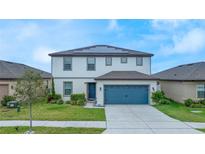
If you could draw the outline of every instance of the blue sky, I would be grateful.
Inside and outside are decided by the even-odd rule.
[[[152,53],[155,55],[152,59],[152,73],[157,72],[177,65],[205,60],[205,20],[0,20],[0,59],[5,60],[23,63],[35,67],[48,71],[50,71],[50,57],[46,54],[53,52],[92,45],[97,44],[105,44],[128,48]]]

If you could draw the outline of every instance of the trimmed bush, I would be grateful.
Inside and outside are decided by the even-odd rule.
[[[170,104],[172,102],[168,99],[164,98],[162,100],[161,98],[158,102],[158,104]]]
[[[189,107],[194,103],[192,99],[186,99],[184,102],[185,106]]]
[[[50,102],[54,103],[52,102],[62,99],[60,94],[54,94],[56,95],[49,94],[47,97],[47,103],[52,103]]]
[[[57,100],[52,100],[48,103],[52,104],[56,104]]]
[[[86,94],[73,94],[72,93],[71,98],[70,104],[73,105],[82,105],[80,106],[85,105],[86,100],[85,95]]]
[[[64,103],[68,104],[71,104],[71,101],[67,101]]]
[[[56,100],[57,100],[61,99],[61,95],[59,94],[55,94],[54,96],[53,94],[53,99]]]
[[[191,99],[188,99],[184,101],[185,106],[193,108],[205,108],[205,100],[201,100],[195,101]]]
[[[162,99],[165,99],[166,98],[164,92],[162,91],[155,91],[157,92],[153,92],[152,95],[152,100],[156,103],[160,103],[158,102]]]
[[[55,102],[58,104],[64,104],[64,101],[61,99],[59,99]]]
[[[11,101],[15,101],[17,99],[13,96],[6,96],[8,95],[4,96],[1,102],[2,106],[7,106],[7,102]]]
[[[205,105],[205,99],[201,100],[197,101],[201,104]]]
[[[190,107],[195,108],[204,108],[205,106],[205,105],[204,105],[200,103],[194,103],[190,105]]]

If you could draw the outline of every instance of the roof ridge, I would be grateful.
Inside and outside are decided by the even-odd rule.
[[[76,53],[74,52],[78,53],[75,51],[81,51],[83,53],[82,49],[83,50],[89,49],[88,50],[92,48],[98,47],[102,47],[113,48],[116,50],[127,51],[126,54],[130,55],[134,55],[135,53],[148,55],[152,56],[154,55],[148,52],[135,50],[134,49],[130,49],[121,47],[113,46],[114,45],[109,45],[97,44],[99,45],[94,45],[78,48],[76,48],[68,50],[61,51],[48,54],[50,55],[48,56],[52,56],[56,54],[56,55],[59,54],[65,54],[67,53],[65,52],[70,52],[66,54],[71,54],[73,53],[71,52]],[[97,52],[96,53],[97,55]]]

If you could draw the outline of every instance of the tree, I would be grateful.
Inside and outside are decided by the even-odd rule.
[[[27,102],[29,105],[29,111],[30,127],[29,131],[31,134],[32,130],[32,105],[33,101],[37,99],[43,95],[45,94],[46,87],[45,87],[43,83],[43,79],[41,78],[40,74],[36,73],[32,71],[28,70],[29,71],[25,71],[24,76],[23,74],[22,78],[17,81],[16,90],[16,94],[15,94],[17,98],[18,99],[23,102]]]

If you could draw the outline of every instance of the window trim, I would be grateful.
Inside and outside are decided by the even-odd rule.
[[[108,66],[112,66],[112,57],[105,57],[105,65]],[[107,64],[107,58],[111,58],[111,64]]]
[[[72,57],[63,57],[63,70],[66,71],[72,71]],[[65,67],[65,58],[70,58],[71,60],[71,69],[66,70]]]
[[[205,93],[203,98],[199,98],[198,95],[198,86],[203,85],[204,87],[204,94],[205,92],[205,83],[200,83],[202,84],[197,84],[196,87],[196,98],[199,99],[204,99],[205,97]]]
[[[95,71],[96,69],[96,57],[87,57],[87,71]],[[94,58],[94,70],[89,70],[88,67],[88,58]]]
[[[137,57],[136,58],[136,66],[143,66],[143,61],[143,57]],[[142,60],[142,61],[141,65],[138,65],[137,60],[139,58],[141,58]]]
[[[124,64],[128,63],[128,58],[126,57],[121,57],[121,63]],[[126,58],[126,62],[124,62],[123,63],[122,58]]]
[[[71,81],[63,81],[63,96],[66,97],[70,97],[73,92],[73,82]],[[71,94],[69,95],[65,95],[65,83],[71,83]]]

